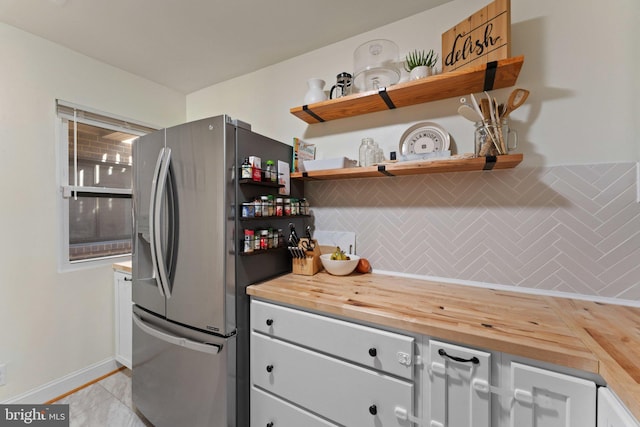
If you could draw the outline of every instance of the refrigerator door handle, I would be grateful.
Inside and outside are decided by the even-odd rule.
[[[223,347],[222,343],[219,344],[211,342],[198,342],[182,337],[170,334],[166,332],[151,326],[147,323],[137,314],[133,312],[133,321],[139,328],[148,334],[163,341],[190,349],[196,351],[214,355],[219,354]]]
[[[154,171],[151,187],[149,209],[149,232],[151,256],[153,268],[153,272],[152,276],[156,281],[158,289],[161,295],[164,296],[164,292],[163,287],[160,281],[161,280],[157,273],[158,269],[158,263],[156,251],[155,234],[156,223],[154,223],[158,181],[159,172],[164,158],[164,146],[159,152],[158,157]]]
[[[154,175],[154,181],[151,186],[156,189],[152,193],[152,200],[153,204],[150,213],[150,222],[152,230],[151,234],[152,238],[151,246],[152,250],[152,258],[154,261],[154,270],[160,293],[167,298],[171,298],[171,290],[169,284],[167,265],[162,254],[162,230],[160,226],[162,210],[163,195],[165,191],[168,177],[171,158],[171,148],[163,148],[160,153],[158,162],[156,165],[157,175]]]

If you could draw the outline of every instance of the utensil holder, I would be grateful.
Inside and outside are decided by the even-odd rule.
[[[311,276],[314,275],[322,269],[322,264],[320,258],[321,251],[320,250],[316,240],[312,240],[313,250],[305,251],[305,258],[292,258],[292,272],[295,274]],[[305,243],[310,241],[306,238],[301,238],[298,247],[303,248]]]
[[[488,120],[476,123],[474,137],[475,155],[479,157],[505,155],[517,147],[517,132],[509,127],[508,119],[503,119],[499,122]]]

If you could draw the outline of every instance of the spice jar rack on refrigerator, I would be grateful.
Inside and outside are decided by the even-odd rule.
[[[284,235],[288,222],[293,219],[310,217],[309,205],[304,198],[296,198],[279,194],[275,189],[285,187],[277,182],[269,181],[257,181],[250,178],[238,180],[241,186],[252,186],[262,188],[266,191],[257,191],[255,196],[241,202],[237,209],[239,222],[241,226],[238,236],[239,240],[239,253],[243,256],[249,256],[286,250],[287,245]]]

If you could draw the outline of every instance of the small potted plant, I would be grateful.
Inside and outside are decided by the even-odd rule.
[[[438,59],[438,55],[432,49],[427,52],[415,50],[406,55],[406,58],[404,66],[406,71],[410,73],[411,80],[422,78],[433,74],[433,69]]]

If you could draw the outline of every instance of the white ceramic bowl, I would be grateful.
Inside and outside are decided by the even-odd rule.
[[[327,272],[333,275],[343,276],[352,273],[355,269],[357,265],[360,258],[359,256],[350,254],[346,254],[350,257],[350,260],[331,260],[331,253],[327,254],[324,254],[320,256],[321,261],[323,265]]]

